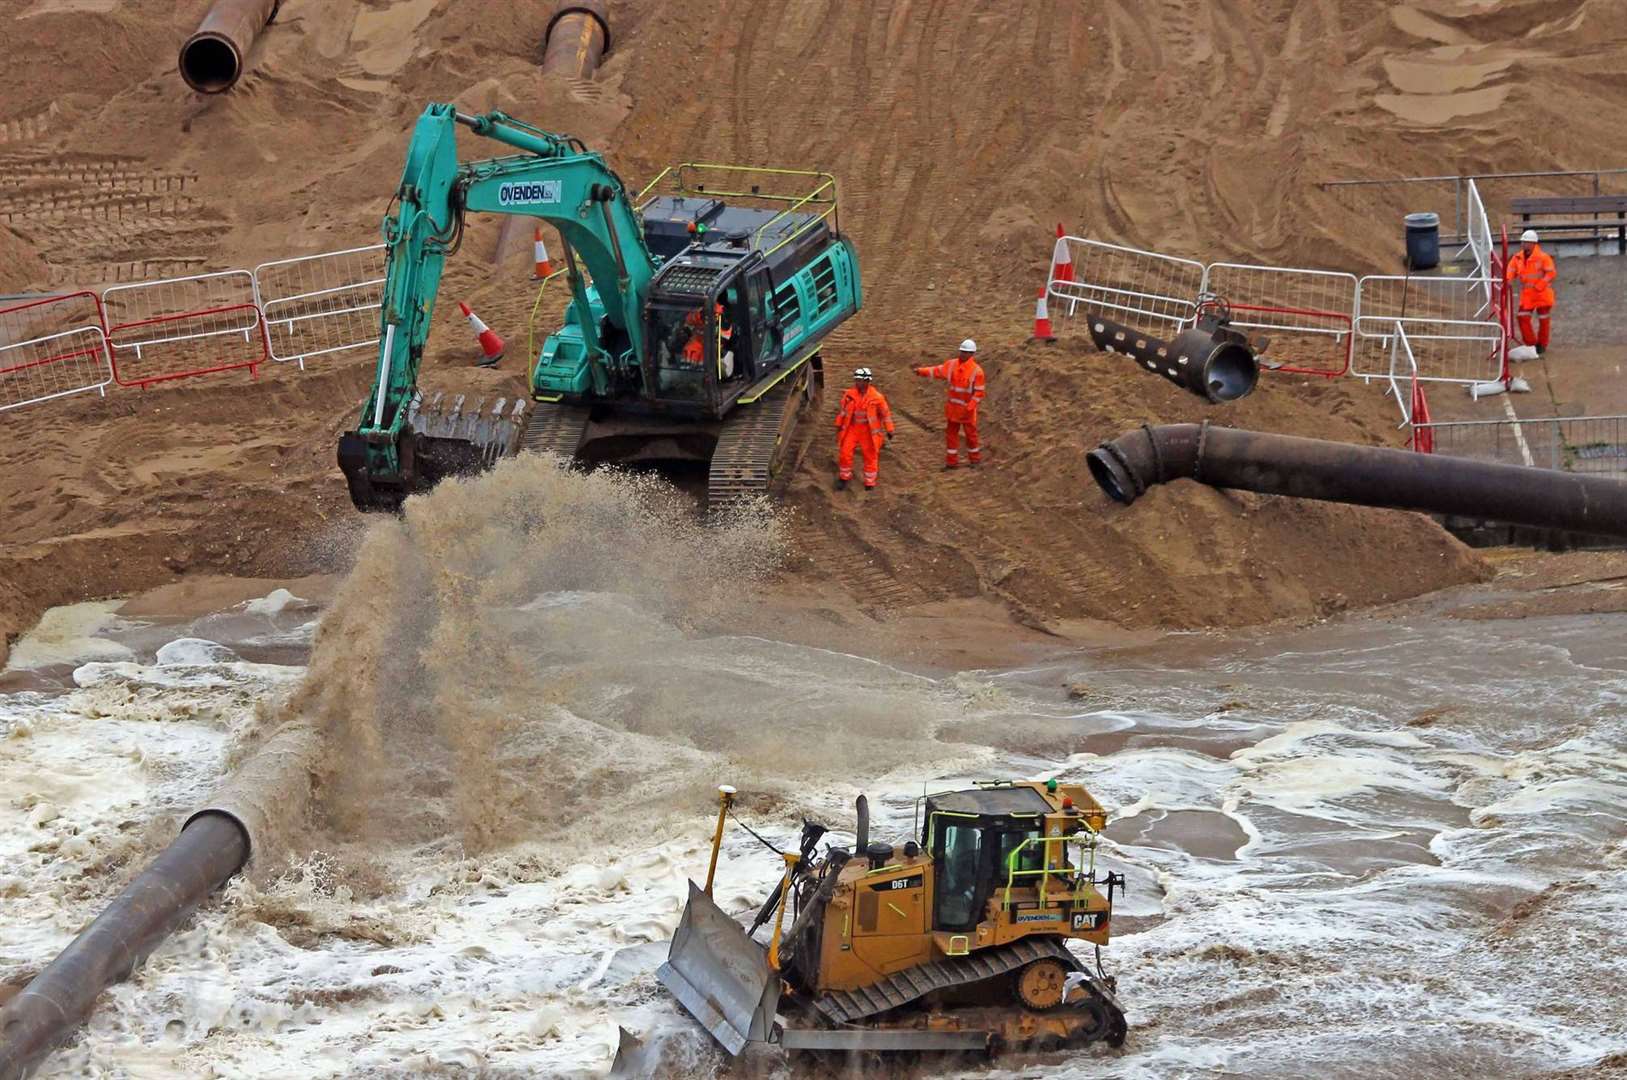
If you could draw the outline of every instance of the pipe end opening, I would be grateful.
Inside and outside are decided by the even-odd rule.
[[[1213,351],[1205,365],[1204,378],[1207,395],[1213,402],[1228,402],[1244,397],[1254,389],[1258,378],[1258,364],[1251,350],[1243,345],[1229,342],[1222,344]]]
[[[1104,493],[1114,500],[1122,504],[1129,504],[1133,499],[1127,476],[1122,474],[1122,467],[1104,448],[1098,448],[1087,453],[1087,463],[1093,478]]]
[[[241,72],[241,61],[236,49],[229,41],[215,35],[200,35],[186,42],[180,53],[180,73],[189,86],[201,93],[222,93],[238,82]]]

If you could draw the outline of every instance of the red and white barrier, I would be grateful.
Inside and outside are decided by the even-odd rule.
[[[1259,359],[1268,370],[1336,377],[1351,370],[1358,285],[1353,274],[1309,269],[1214,262],[1206,268],[1204,292],[1226,299],[1232,311],[1232,325],[1268,342]]]
[[[100,298],[89,291],[45,297],[0,308],[0,411],[90,391],[105,395],[106,388],[113,380],[112,364],[105,334]]]
[[[244,269],[109,287],[101,296],[109,323],[107,337],[112,350],[114,379],[120,386],[138,386],[246,368],[252,373],[269,358],[269,345],[251,273]]]

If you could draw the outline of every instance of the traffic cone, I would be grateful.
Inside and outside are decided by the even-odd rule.
[[[552,275],[554,271],[545,246],[542,230],[540,226],[534,229],[534,267],[533,280],[542,280]]]
[[[503,358],[505,346],[503,340],[476,315],[472,311],[466,303],[460,301],[459,306],[462,313],[467,319],[476,333],[483,357],[478,366],[493,366]]]
[[[1046,290],[1040,289],[1038,296],[1035,315],[1034,340],[1049,342],[1056,340],[1049,318]]]
[[[1059,223],[1056,230],[1056,240],[1053,253],[1051,280],[1059,282],[1070,282],[1074,281],[1073,265],[1069,248],[1064,238],[1063,226]]]

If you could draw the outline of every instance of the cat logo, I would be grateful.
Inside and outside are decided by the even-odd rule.
[[[1094,930],[1098,928],[1102,912],[1088,911],[1074,913],[1072,917],[1072,929],[1076,931],[1085,930]]]

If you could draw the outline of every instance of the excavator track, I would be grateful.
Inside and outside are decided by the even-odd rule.
[[[900,971],[876,983],[850,991],[830,991],[815,997],[813,1003],[826,1020],[841,1025],[863,1021],[909,1004],[933,992],[962,987],[1012,974],[1039,960],[1056,960],[1068,970],[1085,974],[1084,986],[1105,1008],[1105,1029],[1099,1037],[1115,1045],[1124,1038],[1126,1027],[1121,1007],[1106,986],[1088,974],[1060,938],[1029,937],[1001,946],[989,948]]]
[[[525,429],[519,440],[516,452],[552,453],[569,460],[574,458],[580,447],[590,418],[590,410],[584,407],[539,403],[533,406]]]
[[[736,407],[724,421],[710,465],[708,485],[708,510],[714,513],[741,499],[750,499],[767,493],[784,460],[801,406],[808,397],[812,364],[808,365],[752,404]]]

